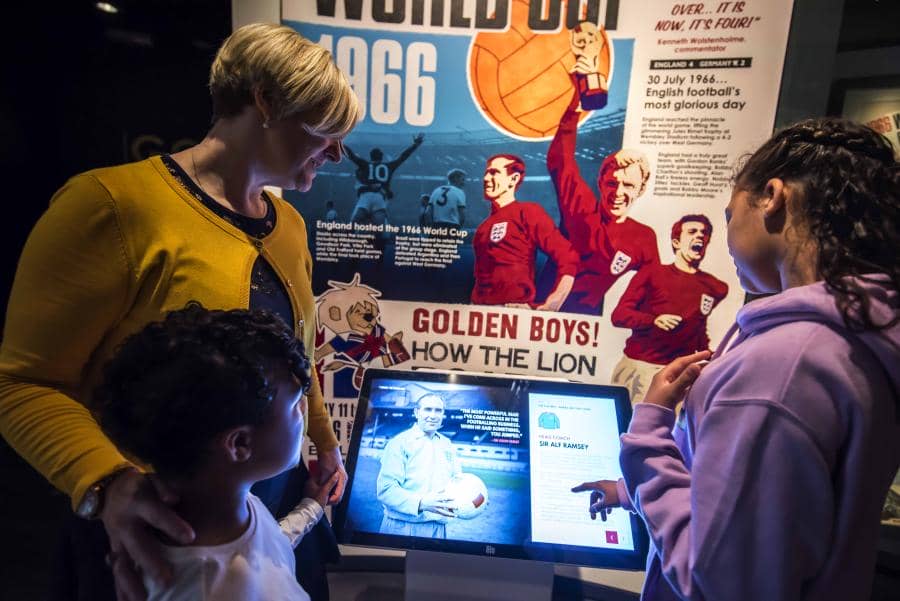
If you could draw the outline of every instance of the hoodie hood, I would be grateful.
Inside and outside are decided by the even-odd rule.
[[[741,337],[750,336],[787,322],[814,321],[828,324],[850,336],[856,337],[879,359],[892,383],[895,392],[900,392],[900,322],[887,329],[852,332],[845,325],[834,295],[828,291],[824,282],[819,282],[810,285],[791,288],[773,296],[751,302],[742,308],[737,315],[737,324],[741,331]],[[888,287],[890,280],[885,274],[866,276],[867,280],[856,279],[869,297],[871,305],[870,312],[875,323],[887,323],[896,317],[900,308],[900,292]]]

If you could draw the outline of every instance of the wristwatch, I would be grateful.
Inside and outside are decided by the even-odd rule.
[[[103,507],[105,489],[111,482],[123,472],[132,469],[130,466],[118,469],[94,483],[87,489],[75,510],[76,516],[86,519],[97,519]]]

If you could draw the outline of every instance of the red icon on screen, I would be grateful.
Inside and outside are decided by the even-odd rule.
[[[618,544],[618,538],[617,531],[605,531],[606,538],[606,542],[610,544]]]

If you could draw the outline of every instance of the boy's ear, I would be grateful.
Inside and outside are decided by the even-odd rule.
[[[237,463],[242,463],[248,461],[252,455],[252,429],[248,426],[240,426],[227,431],[220,438],[222,449],[230,461]]]

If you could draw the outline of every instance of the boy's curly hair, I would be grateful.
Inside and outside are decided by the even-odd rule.
[[[282,369],[296,377],[305,390],[310,386],[310,366],[302,343],[276,314],[263,310],[207,310],[194,300],[183,309],[170,312],[163,321],[150,324],[125,340],[105,368],[103,381],[93,395],[101,427],[118,447],[163,473],[190,474],[200,463],[208,444],[217,434],[234,427],[260,424],[267,418],[274,395],[273,378]]]

